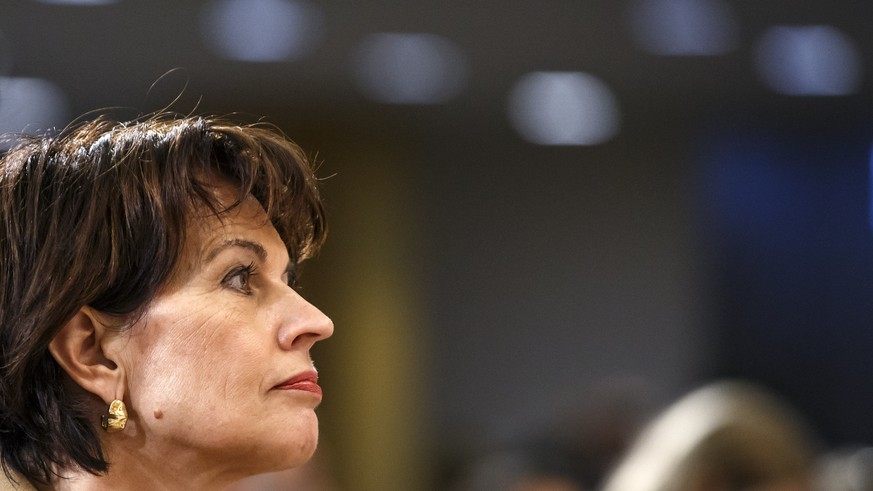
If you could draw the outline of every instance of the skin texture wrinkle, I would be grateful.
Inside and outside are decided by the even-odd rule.
[[[99,479],[87,473],[72,474],[73,480],[60,481],[58,489],[101,489],[112,484],[112,476],[124,476],[128,483],[139,472],[146,489],[218,489],[245,475],[299,465],[309,460],[317,444],[318,430],[315,409],[321,398],[307,391],[273,389],[279,384],[314,367],[308,352],[314,343],[332,335],[333,323],[288,285],[288,252],[256,200],[248,199],[219,219],[206,219],[192,224],[183,254],[193,259],[171,284],[155,297],[142,317],[130,329],[109,334],[108,350],[126,375],[130,417],[128,430],[105,439],[113,472]],[[162,476],[173,476],[175,482],[154,482]]]
[[[4,367],[0,381],[0,460],[10,480],[34,484],[40,489],[219,489],[241,476],[296,467],[311,456],[319,432],[314,410],[322,398],[309,354],[313,344],[332,335],[332,322],[294,290],[295,266],[318,253],[327,236],[327,224],[314,165],[303,150],[268,122],[244,123],[217,116],[191,116],[162,112],[124,121],[91,112],[61,130],[42,135],[9,135],[10,147],[0,153],[0,364]],[[126,430],[107,434],[100,421],[117,399],[126,404]]]

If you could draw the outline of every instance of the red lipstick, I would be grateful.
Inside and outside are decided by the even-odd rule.
[[[322,395],[322,388],[317,384],[318,376],[316,371],[307,371],[293,377],[275,386],[274,389],[281,390],[295,390],[313,393],[321,397]]]

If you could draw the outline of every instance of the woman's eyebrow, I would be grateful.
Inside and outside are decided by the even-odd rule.
[[[250,250],[255,253],[262,262],[265,262],[267,258],[267,251],[260,243],[244,239],[237,239],[239,238],[226,240],[209,251],[205,257],[205,262],[211,262],[219,254],[223,251],[234,247],[238,247]]]

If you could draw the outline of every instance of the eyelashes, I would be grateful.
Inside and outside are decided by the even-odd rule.
[[[231,290],[247,295],[253,294],[252,281],[258,274],[258,270],[255,262],[248,263],[250,264],[237,266],[227,273],[221,281],[222,286]],[[287,281],[287,285],[296,291],[300,290],[298,283],[298,274],[296,265],[292,264],[286,271]]]
[[[257,268],[253,261],[247,265],[237,267],[233,269],[225,275],[221,282],[222,286],[247,295],[252,295],[251,281],[253,277],[257,275]]]

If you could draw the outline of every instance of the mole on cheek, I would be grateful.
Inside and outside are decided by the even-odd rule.
[[[161,409],[155,409],[153,414],[154,414],[155,419],[160,419],[163,417],[163,413]]]

